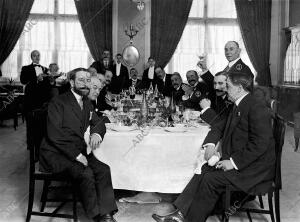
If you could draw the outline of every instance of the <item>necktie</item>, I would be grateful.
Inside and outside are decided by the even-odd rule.
[[[81,97],[79,100],[78,98],[79,107],[80,105],[81,110],[83,110],[83,102]]]

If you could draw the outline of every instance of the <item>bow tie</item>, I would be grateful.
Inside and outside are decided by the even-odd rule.
[[[41,65],[37,64],[33,64],[34,67],[43,67]]]

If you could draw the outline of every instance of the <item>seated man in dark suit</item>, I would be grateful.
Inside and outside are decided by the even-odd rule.
[[[155,63],[156,63],[154,59],[155,58],[149,57],[148,59],[148,63],[149,67],[148,68],[144,70],[142,78],[142,88],[145,89],[149,89],[149,88],[152,82],[152,85],[155,78]]]
[[[111,101],[110,85],[111,81],[113,75],[112,72],[107,70],[105,73],[104,77],[105,79],[105,85],[100,92],[100,93],[97,99],[97,107],[99,111],[110,110],[113,108]]]
[[[270,114],[265,104],[255,99],[251,94],[253,81],[253,77],[247,73],[242,73],[229,73],[227,80],[227,91],[229,98],[234,104],[227,118],[212,127],[205,139],[203,143],[206,148],[204,158],[207,160],[215,154],[216,150],[215,148],[218,141],[222,140],[222,160],[218,162],[215,166],[203,165],[201,173],[194,176],[181,194],[174,203],[177,209],[174,213],[164,216],[152,215],[156,221],[175,221],[180,222],[184,221],[195,222],[204,222],[213,211],[220,197],[225,193],[225,189],[227,185],[232,185],[247,193],[251,193],[261,182],[270,180],[274,177],[275,167],[275,160],[274,141],[272,133],[271,118]]]
[[[116,62],[113,66],[112,69],[113,77],[111,82],[110,91],[114,94],[119,94],[124,88],[124,90],[129,88],[128,87],[129,77],[128,68],[121,63],[122,61],[122,56],[121,54],[117,54],[116,57]]]
[[[214,78],[214,86],[215,94],[212,101],[206,98],[201,100],[200,103],[200,107],[202,108],[200,117],[207,123],[211,125],[212,124],[223,118],[226,118],[229,110],[230,108],[231,103],[228,99],[226,91],[226,87],[227,73],[223,71],[221,71],[216,74]]]
[[[128,88],[133,86],[137,89],[140,89],[141,85],[141,80],[137,78],[138,76],[138,72],[135,68],[131,68],[130,71],[130,77],[128,85]]]
[[[93,62],[91,66],[89,67],[95,68],[98,74],[99,73],[104,74],[105,72],[105,70],[110,70],[112,71],[113,62],[112,60],[110,51],[108,49],[104,49],[100,60],[98,61]]]
[[[178,72],[174,72],[171,77],[171,82],[173,87],[172,92],[173,98],[175,102],[176,105],[180,105],[178,104],[182,103],[182,96],[185,94],[182,88],[182,79],[179,73]]]
[[[183,85],[182,88],[186,94],[182,97],[183,101],[183,105],[187,108],[188,108],[200,111],[201,109],[200,105],[199,104],[200,100],[204,98],[208,98],[211,99],[209,88],[207,84],[203,82],[199,82],[199,77],[196,71],[192,70],[189,70],[186,75],[189,85]]]
[[[41,153],[40,162],[44,169],[50,172],[57,173],[65,173],[71,177],[78,186],[80,193],[83,206],[89,218],[93,218],[94,221],[111,222],[115,221],[112,215],[117,209],[114,197],[109,166],[97,160],[93,153],[87,154],[87,145],[84,140],[84,133],[90,125],[90,139],[89,144],[93,150],[98,147],[104,138],[106,129],[104,124],[93,111],[92,105],[87,98],[89,91],[88,85],[90,81],[90,74],[85,68],[78,68],[70,72],[70,78],[71,90],[54,98],[50,103],[48,108],[47,129],[47,133],[41,145]]]
[[[172,91],[171,74],[166,74],[164,70],[159,66],[158,65],[155,69],[155,77],[153,81],[153,86],[154,90],[157,86],[158,91],[166,97],[171,97]]]

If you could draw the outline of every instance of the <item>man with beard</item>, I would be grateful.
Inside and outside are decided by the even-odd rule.
[[[207,84],[203,82],[199,82],[199,77],[196,71],[192,70],[191,70],[187,72],[186,77],[189,84],[190,85],[183,85],[182,88],[185,93],[186,94],[182,97],[185,108],[188,108],[196,110],[201,110],[201,108],[199,104],[200,100],[204,98],[208,98],[211,99],[209,91],[209,88]]]
[[[157,85],[157,87],[158,91],[166,97],[171,97],[172,87],[171,78],[171,74],[166,74],[164,70],[159,66],[158,65],[155,69],[155,76],[153,82],[153,88],[155,89]]]
[[[172,92],[173,98],[177,106],[178,105],[182,102],[182,97],[184,94],[184,92],[182,88],[182,79],[179,73],[178,72],[174,72],[171,77],[171,81],[173,89]]]
[[[89,218],[91,218],[95,221],[108,222],[114,222],[113,213],[117,211],[111,179],[110,167],[96,159],[93,153],[87,154],[87,146],[84,140],[84,133],[90,125],[90,146],[94,149],[98,147],[103,140],[106,130],[104,123],[98,117],[93,111],[92,105],[87,98],[89,91],[88,85],[90,84],[90,74],[87,69],[82,68],[78,68],[70,71],[70,78],[71,90],[54,98],[50,103],[48,108],[47,127],[47,133],[41,145],[41,152],[40,163],[47,172],[60,173],[64,173],[70,176],[78,186],[80,193],[83,206]]]
[[[214,78],[214,88],[215,94],[213,99],[211,102],[209,99],[205,98],[200,101],[200,107],[202,108],[200,117],[206,122],[211,125],[213,123],[214,123],[223,118],[226,118],[231,102],[229,101],[228,100],[226,92],[226,85],[227,73],[223,71],[221,71],[216,74]]]
[[[111,110],[113,107],[111,102],[112,96],[110,90],[110,86],[112,79],[113,75],[111,71],[107,70],[105,73],[104,77],[105,79],[105,85],[100,92],[100,93],[97,99],[97,108],[100,110],[98,111]]]
[[[138,77],[138,73],[136,69],[135,68],[131,68],[130,71],[130,77],[128,85],[128,88],[133,86],[137,89],[139,89],[141,85],[141,80],[136,77]]]
[[[112,60],[110,51],[108,49],[104,49],[100,60],[98,61],[93,62],[91,66],[89,67],[95,68],[97,72],[97,73],[101,73],[104,74],[106,70],[112,70]]]

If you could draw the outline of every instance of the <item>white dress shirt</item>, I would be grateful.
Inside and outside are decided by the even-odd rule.
[[[150,65],[148,72],[148,78],[152,80],[154,77],[154,66],[151,67]]]
[[[116,76],[119,76],[120,74],[121,63],[116,63]]]
[[[43,73],[43,69],[42,69],[41,65],[40,65],[36,63],[32,63],[33,65],[37,65],[33,68],[35,68],[36,76],[37,76]]]

